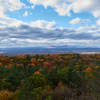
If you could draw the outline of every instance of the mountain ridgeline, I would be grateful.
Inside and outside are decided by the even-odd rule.
[[[72,53],[87,53],[85,54],[91,53],[89,54],[94,53],[99,53],[100,52],[100,48],[79,48],[71,47],[67,47],[63,46],[65,47],[61,46],[63,47],[30,47],[16,48],[0,48],[0,55],[18,55],[22,54],[20,55],[27,54],[57,54],[61,53],[59,54]]]

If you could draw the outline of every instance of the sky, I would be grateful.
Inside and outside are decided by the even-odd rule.
[[[76,47],[96,47],[100,48],[99,42],[100,44],[100,0],[0,0],[0,48],[20,47],[50,47],[57,46]]]

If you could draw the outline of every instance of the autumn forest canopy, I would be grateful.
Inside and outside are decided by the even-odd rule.
[[[9,57],[7,56],[0,56],[0,100],[100,100],[100,54],[90,55],[82,54],[84,55],[78,54],[49,54],[41,55],[38,54],[34,55],[14,56]]]

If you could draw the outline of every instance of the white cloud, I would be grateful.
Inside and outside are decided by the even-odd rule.
[[[74,25],[75,24],[83,24],[81,25],[86,24],[88,25],[91,21],[88,19],[81,19],[78,17],[76,18],[71,20],[69,23]]]
[[[100,29],[96,27],[98,26],[94,25],[90,25],[92,26],[81,26],[77,29],[75,30],[78,32],[87,32],[88,34],[91,33],[92,34],[93,33],[94,34]]]
[[[71,19],[70,24],[79,24],[81,20],[80,18],[76,18],[72,20]]]
[[[0,18],[6,18],[7,17],[6,13],[8,10],[11,11],[18,10],[22,8],[22,6],[23,6],[25,5],[21,2],[19,1],[21,0],[0,0]]]
[[[67,4],[73,0],[52,0],[54,1],[50,0],[29,0],[30,2],[31,3],[35,5],[43,5],[46,9],[46,7],[50,6],[55,9],[55,11],[59,13],[59,15],[63,15],[61,16],[66,15],[70,16],[69,9],[70,11],[70,6],[67,6],[70,4]]]
[[[54,28],[56,29],[49,27],[49,28],[45,26],[52,26],[54,22],[50,22],[41,20],[30,23],[17,22],[15,19],[16,23],[18,23],[16,27],[15,28],[15,24],[14,24],[11,22],[9,23],[12,23],[10,26],[7,26],[3,28],[1,28],[0,33],[0,47],[18,47],[25,47],[27,43],[29,47],[30,46],[44,46],[61,45],[78,46],[84,47],[88,46],[89,47],[100,47],[99,45],[100,39],[99,40],[100,35],[99,35],[100,29],[98,27],[98,29],[94,26],[88,27],[84,27],[80,29],[82,30],[74,30],[64,29]],[[99,33],[97,34],[95,33]],[[89,31],[90,30],[92,31]]]
[[[97,21],[97,25],[99,25],[100,27],[100,19],[98,20]]]
[[[56,22],[54,21],[49,21],[51,22],[43,20],[42,20],[39,20],[29,23],[32,27],[36,27],[48,29],[52,29],[56,27]]]
[[[26,10],[23,15],[24,16],[28,16],[28,12]]]
[[[71,10],[76,13],[85,12],[87,12],[93,14],[94,17],[100,17],[100,0],[52,0],[54,1],[50,0],[29,0],[32,4],[37,5],[43,5],[46,9],[46,7],[50,6],[55,9],[55,10],[59,15],[63,16],[68,15],[66,16],[70,16]]]
[[[37,20],[29,23],[23,22],[25,21],[18,20],[14,18],[11,18],[7,17],[5,18],[1,18],[0,23],[0,28],[11,27],[15,26],[13,27],[19,27],[21,25],[28,25],[32,27],[35,27],[43,29],[55,29],[56,27],[56,22],[54,21],[49,21],[41,20]]]
[[[99,11],[100,7],[99,9],[95,10],[92,12],[95,18],[96,16],[96,18],[99,17],[100,19],[100,9]]]
[[[62,28],[63,29],[57,28],[56,27],[56,23],[55,21],[51,21],[39,20],[29,23],[24,22],[16,19],[14,18],[9,18],[6,14],[7,10],[12,11],[21,9],[24,4],[18,0],[0,0],[0,44],[1,48],[3,46],[7,47],[8,45],[11,46],[16,46],[14,45],[21,46],[26,46],[27,43],[29,45],[27,46],[32,46],[37,45],[35,46],[44,45],[49,45],[47,44],[53,45],[51,44],[60,45],[64,44],[73,45],[77,45],[77,46],[81,45],[85,46],[85,45],[89,46],[93,46],[95,45],[99,46],[100,39],[99,38],[100,28],[97,28],[97,26],[96,25],[92,26],[80,27],[79,29],[70,31],[66,29]],[[71,10],[75,12],[75,13],[84,12],[88,12],[92,13],[95,17],[100,17],[100,7],[99,0],[59,0],[53,0],[55,1],[49,0],[30,0],[30,2],[34,5],[33,7],[34,9],[35,5],[43,5],[46,9],[46,7],[50,6],[60,15],[66,16],[64,15],[70,16],[70,12]],[[88,19],[84,19],[76,18],[69,22],[72,24],[85,24],[89,23],[89,21]],[[98,27],[99,27],[100,23],[100,20],[98,20],[97,23]],[[27,10],[24,14],[26,17],[28,14]]]
[[[10,27],[14,26],[17,27],[22,24],[27,24],[25,22],[18,20],[14,18],[11,18],[7,17],[5,18],[1,18],[0,23],[0,28],[6,27]]]
[[[7,1],[6,0],[3,0],[3,2],[4,4],[4,1],[6,1],[6,2],[9,1],[8,2],[7,5],[6,5],[9,10],[11,11],[18,10],[22,8],[23,5],[24,7],[24,4],[19,0],[7,0]]]
[[[99,11],[100,7],[100,0],[74,0],[76,1],[72,2],[71,6],[70,4],[72,10],[76,13],[83,12],[87,12],[92,13],[94,17],[100,17],[100,9]]]
[[[18,19],[8,17],[6,13],[8,11],[13,11],[21,9],[23,6],[25,7],[27,8],[28,6],[27,5],[25,6],[25,4],[24,4],[19,0],[6,0],[8,1],[4,0],[0,0],[0,28],[8,27],[12,27],[13,26],[17,27],[21,25],[29,25],[29,26],[42,28],[49,29],[54,28],[56,24],[55,21],[50,21],[52,22],[42,20],[38,20],[34,22],[29,23],[23,22],[25,21],[17,20]],[[26,10],[23,15],[24,16],[28,16],[28,14],[29,14]]]

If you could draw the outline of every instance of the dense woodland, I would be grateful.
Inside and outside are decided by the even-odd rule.
[[[0,100],[100,100],[100,55],[98,54],[92,55],[88,55],[82,54],[84,55],[74,54],[57,54],[49,55],[51,54],[48,54],[44,55],[34,55],[14,56],[0,56]]]

